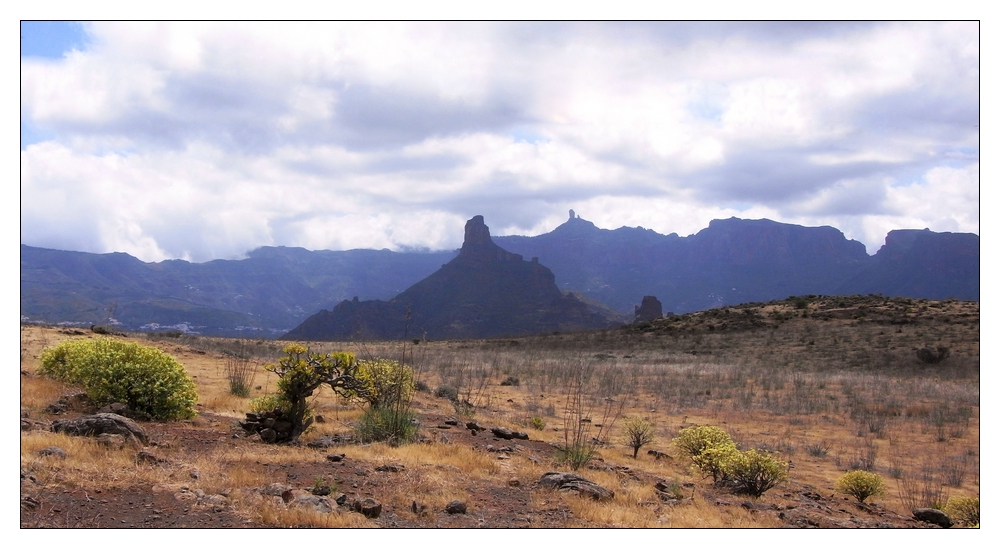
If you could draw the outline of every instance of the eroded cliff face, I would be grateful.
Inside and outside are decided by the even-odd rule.
[[[525,261],[522,256],[505,250],[494,243],[482,216],[475,216],[466,223],[464,241],[459,255],[436,272],[415,284],[389,301],[343,301],[331,311],[321,311],[284,336],[283,339],[318,340],[340,340],[352,338],[395,339],[422,337],[434,339],[481,338],[533,334],[558,331],[604,328],[623,323],[625,319],[598,309],[573,296],[564,296],[556,286],[553,273],[535,260]]]

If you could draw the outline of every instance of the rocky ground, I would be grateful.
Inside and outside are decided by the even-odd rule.
[[[231,504],[233,493],[208,494],[185,484],[182,473],[167,483],[108,489],[85,489],[63,484],[43,484],[22,469],[20,520],[21,528],[253,528],[274,526]],[[493,481],[469,479],[464,487],[465,513],[425,507],[421,500],[424,494],[414,493],[411,507],[384,505],[377,517],[368,519],[367,526],[386,528],[545,528],[597,526],[573,514],[565,499],[557,497],[533,498],[533,494],[552,493],[538,479],[501,475]],[[381,500],[383,492],[397,484],[410,482],[419,472],[353,458],[351,443],[315,449],[315,460],[263,463],[272,484],[250,488],[286,505],[307,504],[325,498],[336,513],[352,513],[352,501]],[[862,505],[790,480],[760,500],[747,499],[704,484],[687,483],[680,492],[693,494],[695,489],[706,502],[719,507],[741,507],[751,513],[771,516],[780,525],[796,528],[923,528],[931,525],[886,510],[878,504]],[[196,422],[140,423],[149,440],[143,449],[125,447],[122,451],[134,451],[138,459],[154,460],[160,448],[170,447],[192,457],[223,445],[242,446],[263,444],[254,438],[245,438],[233,419],[205,412]],[[514,454],[547,463],[552,461],[554,449],[548,442],[497,438],[488,430],[475,434],[461,423],[444,430],[445,416],[426,416],[421,419],[434,442],[467,446],[503,461]],[[663,480],[621,464],[598,460],[579,472],[584,478],[595,469],[614,470],[618,475],[651,485]],[[323,476],[334,479],[341,493],[318,499],[308,492],[315,478]],[[681,501],[646,501],[645,506],[685,505],[683,494]],[[186,471],[183,465],[164,460],[161,466]],[[35,429],[44,428],[44,420],[32,424]]]

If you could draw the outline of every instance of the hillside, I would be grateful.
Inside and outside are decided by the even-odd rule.
[[[765,220],[719,219],[692,236],[664,235],[642,228],[603,229],[575,215],[551,232],[533,237],[505,236],[493,238],[504,249],[527,258],[535,257],[553,273],[558,290],[575,293],[586,301],[602,303],[627,316],[646,294],[658,297],[665,312],[683,313],[727,305],[784,298],[790,295],[879,294],[917,298],[979,300],[979,239],[978,235],[910,230],[890,231],[885,244],[873,257],[866,254],[863,246],[832,227],[804,227]],[[351,299],[388,301],[456,257],[457,252],[403,253],[384,250],[311,251],[300,248],[266,247],[251,251],[245,259],[190,263],[181,259],[148,264],[126,254],[93,254],[42,249],[20,245],[21,316],[29,321],[101,324],[111,319],[126,329],[174,328],[205,334],[271,337],[287,332],[313,314]]]
[[[628,317],[592,307],[571,294],[565,295],[556,287],[554,275],[535,258],[526,262],[522,256],[508,252],[494,243],[482,216],[475,216],[466,223],[464,243],[457,257],[389,301],[344,300],[330,311],[320,311],[281,338],[291,340],[328,341],[352,339],[405,339],[409,337],[439,339],[482,338],[604,328],[627,322]]]

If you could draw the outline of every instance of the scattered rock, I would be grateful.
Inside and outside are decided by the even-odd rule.
[[[81,392],[70,395],[65,395],[59,398],[57,402],[46,407],[45,412],[53,414],[62,414],[71,411],[82,411],[93,410],[93,405],[91,400],[85,393]]]
[[[268,485],[257,489],[260,493],[264,495],[277,496],[282,496],[282,494],[293,489],[291,486],[279,483],[272,483]]]
[[[342,453],[340,454],[328,454],[326,457],[327,460],[333,462],[341,462],[345,459],[346,455]]]
[[[646,454],[653,456],[656,460],[665,459],[672,459],[672,457],[665,453],[660,451],[654,450],[648,450]]]
[[[541,486],[560,490],[571,490],[579,492],[582,495],[586,495],[598,501],[602,501],[614,498],[614,492],[602,487],[591,481],[573,473],[547,472],[540,478],[539,483]]]
[[[145,431],[134,421],[118,414],[108,413],[99,413],[94,415],[82,416],[75,419],[54,421],[50,429],[54,432],[59,432],[74,436],[97,436],[103,433],[123,435],[126,439],[134,439],[144,444],[148,441]]]
[[[38,455],[43,456],[51,456],[63,459],[65,459],[67,456],[66,452],[58,446],[49,446],[42,449],[38,451]]]
[[[514,431],[501,427],[496,427],[490,429],[494,436],[506,440],[516,439],[523,440],[529,440],[528,434],[523,432]]]
[[[113,449],[120,449],[124,447],[126,442],[126,437],[120,434],[102,433],[96,437],[97,442],[100,444]]]
[[[444,424],[451,426],[455,426],[459,425],[459,421],[456,419],[451,418],[444,420]]]
[[[446,505],[444,510],[449,514],[466,514],[467,510],[467,506],[464,502],[457,500],[453,500]]]
[[[507,378],[500,382],[500,386],[519,386],[519,378],[511,376],[508,376]]]
[[[112,413],[127,417],[131,417],[131,410],[125,403],[116,402],[104,406],[98,409],[98,413]]]
[[[323,449],[346,444],[353,442],[353,438],[349,435],[337,434],[332,435],[325,435],[314,441],[309,442],[306,445],[311,448]]]
[[[23,496],[20,501],[20,505],[21,509],[28,510],[34,510],[40,506],[40,502],[30,496]]]
[[[942,511],[930,508],[921,508],[913,511],[913,516],[916,520],[937,525],[943,528],[949,528],[954,524],[948,515]]]
[[[452,428],[452,426],[447,424],[441,424],[436,426],[437,429],[447,430]]]
[[[329,513],[334,512],[337,508],[336,504],[327,497],[312,495],[298,495],[288,503],[289,508],[299,507],[323,513]]]
[[[474,421],[470,421],[466,423],[467,430],[468,429],[474,431],[472,432],[483,431],[487,429],[483,427]]]
[[[382,504],[373,498],[365,498],[363,499],[355,500],[351,506],[354,511],[360,513],[366,517],[372,519],[376,519],[380,516],[382,509]]]
[[[425,516],[427,507],[426,504],[418,503],[415,499],[411,506],[411,511],[415,514],[419,516]]]
[[[137,455],[136,460],[141,463],[145,463],[157,465],[161,464],[165,464],[169,463],[169,460],[159,457],[150,452],[143,450],[145,451],[140,451]]]
[[[510,487],[518,487],[520,486],[520,482],[517,478],[512,478],[507,481],[507,485]]]
[[[239,422],[240,427],[249,434],[257,433],[264,443],[283,443],[290,442],[297,437],[297,433],[292,433],[292,422],[287,419],[281,410],[277,409],[260,413],[247,413],[245,421]],[[313,422],[313,418],[309,418],[302,427],[303,431]]]
[[[385,472],[400,472],[405,470],[405,466],[401,464],[384,464],[386,465],[377,466],[375,469],[376,471]]]

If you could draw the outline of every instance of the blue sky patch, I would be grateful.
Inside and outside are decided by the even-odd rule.
[[[61,59],[65,53],[74,49],[82,50],[86,46],[87,37],[82,24],[78,22],[66,21],[21,21],[21,57],[38,57],[52,59]]]

